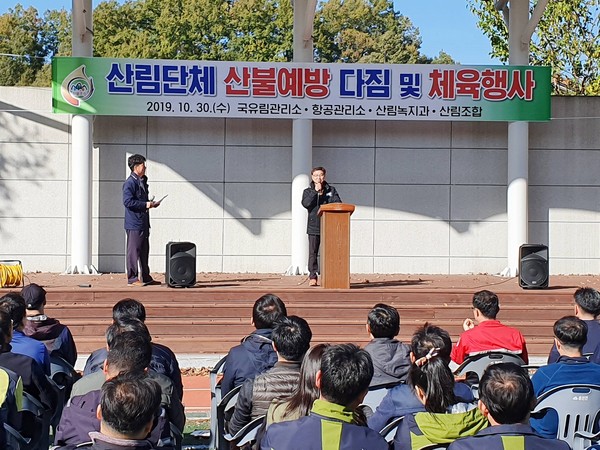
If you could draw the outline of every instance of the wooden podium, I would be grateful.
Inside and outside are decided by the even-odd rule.
[[[322,204],[318,213],[321,218],[320,232],[321,236],[320,257],[321,286],[324,288],[332,288],[349,289],[350,285],[350,216],[355,211],[355,206],[351,204],[339,203]]]

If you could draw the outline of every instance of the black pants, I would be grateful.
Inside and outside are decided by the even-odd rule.
[[[152,281],[148,264],[149,254],[149,231],[130,230],[126,230],[127,240],[127,271],[128,283],[132,283],[141,279],[142,282],[147,282]],[[141,278],[139,275],[138,270],[138,261],[141,272]]]
[[[320,244],[320,235],[314,235],[308,234],[309,244],[309,254],[308,261],[309,279],[317,279],[317,274],[319,271],[318,259],[318,255]]]

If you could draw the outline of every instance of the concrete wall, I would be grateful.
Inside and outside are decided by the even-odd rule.
[[[125,158],[135,152],[147,156],[150,191],[159,198],[168,192],[169,196],[152,214],[150,267],[154,271],[165,271],[165,244],[170,241],[193,241],[197,246],[197,269],[203,272],[282,272],[290,265],[291,197],[291,120],[266,120],[122,117],[97,117],[94,126],[93,262],[101,272],[122,272],[124,267],[125,241],[120,187],[128,174]],[[328,167],[328,180],[337,187],[344,201],[358,205],[352,221],[351,270],[355,273],[497,273],[506,266],[506,235],[507,123],[332,121],[314,121],[313,164]],[[70,117],[50,114],[51,95],[48,89],[0,87],[0,259],[22,259],[25,270],[62,271],[69,265],[70,227]],[[600,160],[600,98],[553,98],[553,121],[530,126],[529,242],[549,244],[551,273],[600,273],[600,178],[597,174]]]

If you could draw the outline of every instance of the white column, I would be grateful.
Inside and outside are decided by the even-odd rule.
[[[519,260],[518,250],[520,246],[528,241],[528,136],[529,126],[528,122],[509,122],[508,127],[508,153],[507,206],[507,245],[508,265],[501,274],[505,276],[517,276]],[[529,65],[529,36],[525,40],[529,19],[529,0],[511,0],[509,14],[509,65]]]
[[[312,165],[312,119],[294,119],[292,133],[292,183],[291,208],[292,214],[291,263],[287,270],[285,275],[307,274],[308,242],[306,233],[307,211],[301,204],[303,190],[307,187],[310,181],[309,173]],[[306,30],[312,29],[312,22],[314,15],[315,2],[310,0],[294,0],[293,49],[293,62],[313,62],[313,47],[312,38],[306,35]]]
[[[71,218],[71,262],[65,273],[72,274],[86,274],[97,273],[96,268],[92,265],[91,238],[92,196],[92,155],[93,133],[93,116],[81,115],[74,115],[72,119],[71,134],[72,139],[71,174],[72,207]],[[93,55],[92,44],[92,0],[72,0],[72,16],[73,20],[72,41],[72,55],[89,57]]]

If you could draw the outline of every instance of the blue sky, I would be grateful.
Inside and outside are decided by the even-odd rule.
[[[393,0],[396,10],[408,17],[419,30],[422,38],[421,52],[428,56],[435,56],[442,50],[451,55],[454,59],[462,64],[499,64],[499,61],[492,59],[489,55],[491,48],[489,41],[476,26],[476,19],[468,9],[466,0]],[[57,9],[63,7],[70,10],[72,0],[22,0],[18,2],[13,0],[0,0],[0,13],[4,13],[10,8],[19,3],[27,7],[34,6],[41,12],[52,8]],[[93,0],[93,5],[97,4],[100,0]]]

